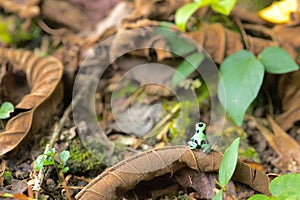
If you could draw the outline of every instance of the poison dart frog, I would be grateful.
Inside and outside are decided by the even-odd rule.
[[[187,144],[190,149],[192,150],[198,148],[202,149],[203,153],[208,154],[211,150],[211,145],[210,145],[206,135],[206,124],[202,122],[200,122],[195,125],[195,127],[196,131],[192,138],[189,140]]]

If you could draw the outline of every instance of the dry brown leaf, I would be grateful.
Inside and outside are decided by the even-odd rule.
[[[208,53],[216,63],[221,63],[225,57],[240,50],[244,48],[242,42],[241,36],[237,33],[225,28],[221,24],[217,23],[211,24],[201,23],[201,24],[198,31],[187,33],[188,37],[189,36],[198,42],[198,44],[202,46]]]
[[[193,170],[189,168],[184,168],[176,172],[174,176],[178,183],[184,188],[191,188],[195,191],[194,196],[195,194],[196,199],[212,199],[215,195],[214,189],[216,188],[216,180],[218,179],[218,175],[216,172],[214,173],[198,172],[200,171]],[[233,182],[232,180],[227,184],[226,189],[231,196],[223,194],[223,200],[228,199],[232,200],[232,196],[233,198],[234,199],[246,199],[253,195],[255,191],[249,187],[246,186],[237,182]]]
[[[132,27],[128,26],[131,24],[124,25],[125,28],[119,29],[117,33],[114,38],[110,47],[110,60],[112,61],[126,53],[130,53],[132,55],[138,55],[142,57],[150,58],[151,51],[152,50],[148,48],[151,47],[155,50],[157,56],[157,60],[160,61],[166,58],[170,58],[172,56],[170,52],[170,48],[167,42],[163,36],[156,34],[153,29],[148,27],[140,28],[138,27],[143,27],[143,23],[142,23]]]
[[[4,131],[0,133],[0,156],[12,150],[31,134],[35,133],[44,127],[52,115],[56,112],[57,106],[60,102],[62,98],[62,88],[60,82],[63,71],[63,67],[59,60],[53,57],[40,57],[28,51],[22,50],[4,49],[0,49],[0,63],[10,63],[13,67],[13,71],[18,72],[22,71],[25,72],[28,85],[31,88],[30,93],[26,94],[15,107],[16,109],[27,110],[18,114],[9,120],[7,123]]]
[[[33,0],[17,1],[13,0],[9,1],[4,0],[0,0],[0,7],[1,7],[7,12],[17,13],[19,17],[26,18],[33,18],[40,14],[40,10],[38,6],[38,5],[40,2],[40,0],[31,1]]]
[[[118,0],[67,0],[69,1],[76,5],[77,4],[78,4],[83,8],[84,12],[88,17],[91,21],[96,22],[102,20],[111,10],[118,2]]]
[[[222,157],[221,153],[214,151],[207,155],[204,154],[200,151],[192,151],[185,146],[173,146],[171,147],[165,147],[160,149],[152,150],[139,154],[121,162],[108,169],[97,177],[76,195],[76,199],[86,200],[87,199],[116,199],[121,197],[128,191],[134,188],[140,181],[147,181],[160,176],[170,173],[172,174],[185,167],[202,172],[217,172],[219,168]],[[249,167],[239,160],[233,179],[234,180],[246,184],[255,190],[262,193],[269,194],[269,188],[268,190],[269,181],[266,175]]]
[[[175,13],[176,10],[186,3],[192,1],[190,0],[135,0],[134,3],[135,10],[127,17],[127,21],[134,21],[141,18],[148,18],[154,20],[167,20],[171,15]]]
[[[257,55],[263,50],[267,47],[272,46],[280,46],[290,53],[293,58],[296,59],[297,55],[293,45],[284,41],[284,35],[277,35],[271,40],[256,37],[248,35],[244,35],[245,39],[241,37],[240,33],[230,30],[226,28],[222,25],[218,23],[207,24],[205,23],[201,23],[198,31],[192,32],[186,34],[197,41],[199,45],[203,47],[216,63],[220,63],[228,56],[240,50],[244,49],[243,40],[248,42],[249,44],[248,50]],[[245,28],[252,30],[250,31],[260,32],[263,34],[267,33],[275,36],[271,29],[263,28],[257,24],[257,26],[245,25]],[[294,37],[298,37],[295,34]]]
[[[258,123],[257,126],[260,131],[266,139],[267,140],[269,144],[279,156],[279,158],[278,162],[274,163],[278,168],[283,170],[284,172],[286,169],[290,170],[294,170],[295,168],[292,166],[300,166],[300,158],[299,154],[300,150],[300,145],[290,136],[269,116],[267,117],[273,131],[273,133]],[[300,169],[296,169],[296,172],[300,173],[299,172]]]
[[[272,30],[276,35],[281,37],[287,42],[291,44],[296,48],[299,48],[300,46],[300,38],[298,37],[300,29],[300,26],[292,26],[292,27],[284,25],[276,25]]]
[[[75,31],[82,31],[92,26],[92,22],[91,21],[81,9],[77,7],[73,4],[71,2],[58,0],[43,0],[40,6],[42,18],[51,22],[68,27]]]
[[[276,118],[276,120],[281,126],[284,130],[287,130],[292,127],[295,122],[299,120],[300,120],[300,103],[299,105],[300,97],[300,70],[294,72],[286,74],[281,76],[279,83],[278,90],[278,94],[281,98],[282,103],[283,113]]]

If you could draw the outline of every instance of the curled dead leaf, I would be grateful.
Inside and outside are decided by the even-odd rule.
[[[6,49],[0,48],[0,63],[9,63],[13,66],[13,71],[17,72],[21,71],[25,73],[27,83],[30,89],[30,93],[26,94],[15,107],[15,108],[25,111],[19,113],[8,121],[3,132],[0,133],[0,156],[9,152],[19,145],[25,138],[29,139],[29,135],[35,133],[43,128],[51,117],[56,111],[57,107],[61,100],[63,95],[62,90],[62,86],[60,83],[63,71],[63,67],[60,61],[53,57],[48,56],[46,57],[41,57],[34,54],[29,51],[22,50]]]
[[[299,81],[300,75],[300,70],[297,70],[297,71],[290,73],[282,75],[279,82],[278,88],[278,92],[282,102],[283,113],[278,116],[277,116],[276,120],[281,126],[284,130],[287,130],[291,128],[295,122],[300,120],[300,113],[299,111],[300,107],[299,103],[300,95],[300,85]]]
[[[283,170],[283,171],[287,169],[293,171],[295,170],[296,173],[299,173],[299,167],[292,169],[292,165],[299,166],[300,164],[300,159],[299,155],[300,149],[300,145],[290,136],[274,121],[274,119],[269,116],[268,115],[268,120],[273,132],[272,132],[263,126],[259,123],[258,122],[257,126],[259,130],[268,142],[269,144],[279,156],[279,160],[273,163],[280,169]]]
[[[207,155],[204,154],[200,151],[192,151],[185,146],[174,146],[170,147],[166,147],[141,153],[128,159],[123,161],[108,169],[97,177],[76,195],[76,199],[84,200],[87,199],[119,199],[128,191],[134,188],[139,183],[142,181],[147,181],[166,174],[173,174],[181,169],[185,167],[201,172],[217,172],[219,168],[222,157],[221,153],[214,151]],[[265,194],[269,194],[269,180],[266,175],[261,172],[251,168],[246,164],[240,161],[239,160],[233,178],[233,180],[246,184],[257,191]]]

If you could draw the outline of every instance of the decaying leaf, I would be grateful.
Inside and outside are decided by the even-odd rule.
[[[198,31],[192,32],[186,34],[197,41],[208,53],[216,63],[220,63],[228,56],[244,48],[243,40],[249,45],[248,49],[256,55],[257,55],[263,50],[267,47],[272,46],[280,46],[284,49],[289,52],[295,60],[297,56],[295,49],[298,44],[288,43],[296,37],[295,33],[286,42],[284,32],[283,32],[270,40],[262,38],[252,36],[247,34],[242,37],[240,33],[230,30],[226,28],[222,25],[218,23],[209,24],[201,23]],[[269,35],[274,36],[272,29],[268,29],[258,25],[257,26],[245,25],[244,26],[245,29],[253,31],[260,32],[264,34],[268,33]],[[291,28],[291,31],[296,32],[296,28]]]
[[[154,29],[145,27],[143,23],[142,23],[132,27],[128,25],[124,25],[125,28],[119,29],[111,45],[110,50],[110,60],[113,61],[117,58],[126,53],[130,53],[134,55],[139,55],[143,57],[150,58],[151,50],[150,46],[155,50],[158,62],[166,58],[170,58],[171,54],[169,51],[170,47],[164,37],[154,32]]]
[[[17,13],[19,17],[26,18],[33,18],[40,14],[40,10],[38,6],[38,4],[41,2],[38,0],[33,0],[17,1],[11,0],[13,1],[0,0],[0,7],[1,7],[7,12]]]
[[[282,39],[284,39],[284,41],[290,43],[288,44],[292,44],[295,48],[299,48],[300,46],[300,38],[295,36],[298,36],[300,30],[300,26],[291,26],[281,25],[277,25],[271,30],[273,31],[275,35],[282,36]]]
[[[190,0],[140,0],[135,0],[134,3],[135,8],[133,12],[128,16],[127,20],[133,21],[137,19],[143,18],[147,18],[157,20],[165,20],[169,18],[175,11],[185,3],[192,1]]]
[[[60,82],[63,71],[63,66],[56,58],[48,56],[46,57],[40,57],[28,51],[22,50],[4,49],[0,49],[0,63],[10,63],[13,67],[13,73],[24,72],[26,76],[26,80],[30,90],[30,92],[24,96],[21,100],[15,107],[17,109],[24,110],[9,120],[7,123],[4,131],[0,133],[0,156],[9,152],[21,143],[25,138],[29,138],[31,134],[35,133],[44,127],[51,116],[56,112],[57,106],[60,102],[62,97],[62,88]]]
[[[41,6],[40,6],[42,18],[46,20],[51,20],[49,21],[54,22],[57,24],[62,25],[78,32],[91,27],[92,26],[92,22],[91,21],[83,11],[70,2],[69,1],[51,0],[44,0],[46,1],[42,1]],[[68,12],[65,11],[67,10]]]
[[[258,123],[257,127],[266,139],[270,145],[279,156],[279,160],[273,163],[280,169],[285,170],[287,170],[286,169],[295,171],[295,172],[299,173],[299,167],[295,169],[295,166],[299,166],[300,164],[300,159],[299,155],[300,149],[300,145],[290,136],[269,116],[268,115],[268,120],[272,128],[273,132],[273,133]]]
[[[299,83],[300,75],[300,70],[294,72],[283,75],[280,79],[278,89],[278,93],[281,98],[282,103],[283,113],[279,115],[276,119],[276,120],[281,126],[284,130],[286,130],[292,127],[295,122],[300,120],[300,111],[299,113],[300,107],[299,101],[300,99],[300,81]]]
[[[108,169],[97,177],[82,190],[77,194],[76,199],[119,199],[128,191],[134,188],[139,183],[142,181],[147,181],[166,174],[171,174],[171,176],[179,170],[185,167],[202,172],[217,172],[219,168],[222,157],[221,153],[214,151],[207,155],[204,154],[200,151],[192,151],[185,146],[172,146],[149,151],[139,154],[121,162],[114,166]],[[244,163],[239,161],[232,180],[246,184],[255,190],[262,193],[269,194],[269,188],[268,190],[269,181],[266,175],[259,171],[254,170]]]

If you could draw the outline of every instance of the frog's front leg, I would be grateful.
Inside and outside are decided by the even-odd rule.
[[[192,150],[197,148],[198,146],[198,144],[192,140],[190,140],[190,142],[189,140],[187,144],[188,146],[191,150]]]

